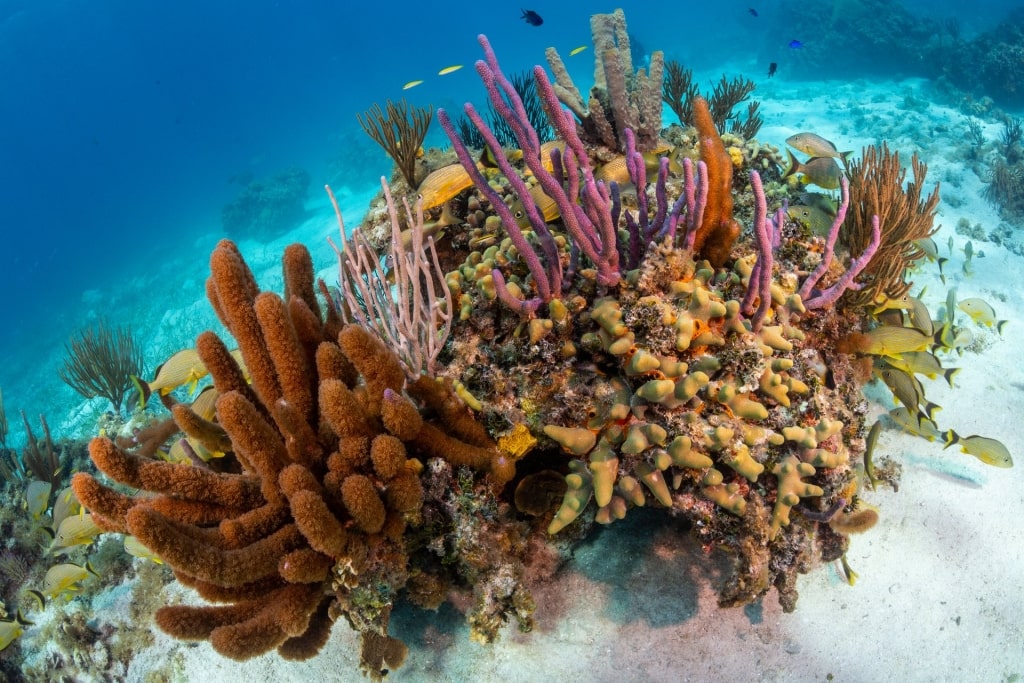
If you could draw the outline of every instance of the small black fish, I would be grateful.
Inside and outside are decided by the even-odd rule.
[[[804,45],[801,40],[794,39],[789,42],[788,46],[792,49],[803,49]]]
[[[767,77],[770,78],[776,74],[778,66],[777,63],[773,62],[769,65]]]
[[[527,10],[523,9],[521,18],[523,19],[532,26],[541,26],[543,23],[543,18],[536,12],[532,10]]]
[[[760,16],[759,15],[759,14],[755,8],[748,8],[748,12],[749,12],[751,16],[756,17]]]

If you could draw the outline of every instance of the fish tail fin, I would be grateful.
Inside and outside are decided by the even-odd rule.
[[[800,163],[788,148],[786,151],[787,156],[788,166],[781,176],[781,179],[785,179],[794,174],[800,169]]]
[[[98,578],[101,576],[98,573],[94,568],[91,563],[91,561],[87,560],[84,567],[87,572]]]
[[[943,448],[946,449],[960,441],[960,436],[953,429],[949,429],[942,433],[945,440],[945,444]]]
[[[30,589],[25,591],[25,593],[33,598],[38,604],[38,611],[42,611],[45,607],[46,602],[45,597],[42,592],[36,589]]]
[[[841,162],[845,169],[848,165],[849,157],[853,155],[855,151],[851,151],[841,152],[839,153]]]
[[[943,375],[950,387],[953,388],[953,377],[960,372],[961,368],[957,367],[958,368],[948,368],[943,371]]]
[[[30,621],[25,617],[20,608],[16,614],[16,621],[19,625],[24,626],[30,626],[35,625],[35,622]]]
[[[922,412],[925,417],[930,420],[934,420],[934,413],[943,408],[939,405],[926,400],[922,400],[921,407]]]
[[[152,392],[148,384],[135,375],[130,375],[131,381],[139,395],[139,408],[140,410],[144,409]]]
[[[1006,320],[997,320],[995,326],[996,329],[999,334],[1002,335],[1005,325],[1010,321]]]

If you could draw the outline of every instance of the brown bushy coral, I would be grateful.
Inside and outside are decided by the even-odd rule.
[[[196,345],[218,391],[217,424],[231,444],[225,471],[155,460],[125,451],[106,438],[94,439],[89,450],[98,468],[115,481],[143,491],[137,496],[125,496],[84,473],[75,476],[75,493],[107,529],[132,534],[173,569],[178,579],[218,606],[170,606],[159,609],[155,620],[166,631],[182,639],[208,639],[220,654],[242,660],[276,648],[283,657],[299,659],[314,655],[326,641],[333,619],[341,614],[364,635],[364,652],[389,651],[364,662],[371,676],[379,676],[378,660],[394,664],[405,647],[386,633],[392,598],[408,578],[407,524],[418,525],[424,496],[419,458],[440,457],[487,472],[501,458],[495,445],[456,402],[448,385],[423,376],[405,393],[406,378],[396,355],[371,333],[353,324],[339,329],[335,317],[322,313],[313,293],[312,266],[305,248],[291,246],[285,259],[288,301],[259,289],[235,245],[224,240],[212,254],[208,294],[218,315],[235,337],[251,379],[251,385],[220,339],[207,331]],[[356,590],[373,590],[384,597],[368,612],[350,595]],[[181,427],[195,427],[187,410],[174,412]]]

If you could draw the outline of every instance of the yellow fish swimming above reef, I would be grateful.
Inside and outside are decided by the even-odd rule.
[[[0,651],[4,650],[9,645],[23,634],[25,626],[33,625],[33,622],[29,621],[23,617],[19,610],[16,619],[6,619],[0,620]]]
[[[787,207],[787,213],[790,218],[806,226],[814,235],[823,236],[827,235],[835,218],[835,210],[829,213],[824,209],[820,207],[798,204]]]
[[[452,65],[441,69],[438,73],[438,75],[442,76],[450,74],[455,72],[463,68],[463,65],[460,64],[456,65]]]
[[[67,595],[70,599],[70,594],[78,590],[79,584],[90,576],[99,576],[88,561],[84,566],[71,563],[66,563],[53,566],[46,572],[42,592],[47,598],[52,599],[59,595]]]
[[[145,546],[134,536],[127,534],[124,538],[124,548],[126,552],[132,556],[150,560],[158,564],[163,564],[163,560]]]
[[[34,520],[39,520],[49,507],[49,497],[53,486],[48,482],[33,480],[27,486],[25,495],[26,497],[25,504],[28,511]]]
[[[1002,329],[1008,321],[1006,320],[997,320],[995,311],[991,305],[981,298],[973,297],[959,301],[957,307],[971,317],[977,324],[989,327],[995,326],[998,332],[1002,334]]]
[[[51,551],[67,550],[77,545],[88,545],[94,542],[96,536],[102,532],[101,528],[95,524],[91,514],[83,512],[63,519],[57,529],[51,547]]]
[[[180,386],[189,385],[189,393],[193,393],[199,381],[207,375],[208,371],[195,349],[185,349],[174,354],[157,368],[154,379],[147,383],[149,391],[164,396],[172,392]]]
[[[812,157],[827,157],[840,159],[845,165],[849,156],[853,153],[852,151],[840,152],[833,143],[815,133],[807,132],[801,132],[787,138],[786,143],[795,149]]]
[[[893,422],[904,431],[913,435],[921,437],[929,441],[934,441],[943,438],[943,434],[939,431],[935,422],[918,412],[911,412],[906,406],[900,406],[889,411],[888,415]]]
[[[438,169],[430,173],[419,186],[417,191],[423,202],[422,207],[424,211],[434,208],[441,205],[473,185],[473,181],[469,174],[459,162]]]
[[[962,437],[951,429],[945,432],[946,443],[945,448],[955,445],[960,446],[961,452],[975,457],[986,464],[1003,468],[1009,468],[1013,466],[1012,458],[1006,446],[997,440],[977,435]]]
[[[857,351],[868,355],[891,356],[897,356],[903,353],[913,351],[925,351],[933,343],[933,338],[914,328],[890,326],[880,326],[859,337],[855,344]]]
[[[835,159],[830,157],[813,157],[805,162],[800,162],[790,151],[786,149],[789,165],[780,178],[785,179],[798,173],[802,175],[801,181],[805,184],[812,184],[827,189],[839,189],[842,171]]]

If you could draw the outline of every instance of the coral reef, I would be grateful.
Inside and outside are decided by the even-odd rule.
[[[446,224],[467,227],[430,236],[422,199],[402,212],[385,182],[381,202],[338,252],[340,291],[315,282],[309,252],[294,244],[283,255],[285,296],[260,291],[236,244],[222,240],[211,256],[207,298],[240,348],[241,363],[215,333],[200,334],[195,349],[213,381],[217,409],[206,416],[195,405],[172,404],[173,419],[132,447],[100,436],[89,444],[93,462],[117,486],[85,472],[74,475],[73,490],[103,529],[132,535],[211,605],[162,605],[154,617],[162,629],[185,640],[206,640],[224,656],[242,660],[272,650],[292,660],[314,656],[341,618],[361,635],[363,670],[377,680],[404,662],[407,647],[388,632],[392,609],[402,596],[428,610],[448,599],[465,610],[473,639],[490,643],[509,620],[526,632],[533,627],[532,581],[545,579],[595,524],[612,524],[640,506],[663,510],[686,525],[706,549],[726,551],[732,566],[715,580],[721,606],[751,605],[774,589],[784,611],[796,609],[798,575],[844,556],[850,534],[865,530],[877,519],[858,499],[866,404],[860,388],[879,361],[932,339],[901,322],[884,327],[854,295],[892,293],[904,287],[911,241],[929,235],[936,194],[921,202],[924,167],[914,159],[915,181],[905,193],[896,162],[876,185],[841,181],[842,201],[826,238],[814,236],[767,203],[785,196],[766,146],[720,135],[706,101],[692,101],[696,127],[677,134],[683,162],[644,156],[662,131],[646,107],[660,105],[661,73],[633,78],[622,11],[592,23],[601,78],[586,109],[569,83],[553,84],[542,67],[533,69],[536,94],[559,144],[544,145],[514,84],[503,73],[486,37],[479,38],[485,58],[476,63],[493,111],[514,138],[518,153],[510,153],[478,110],[467,103],[463,126],[441,108],[437,113],[461,166],[446,169]],[[150,457],[175,430],[223,457],[172,462]],[[849,259],[836,249],[840,227],[857,212]],[[497,168],[486,168],[466,146],[471,125]],[[883,256],[898,266],[871,270]],[[870,480],[891,481],[895,468]]]
[[[954,25],[949,32],[950,40],[934,45],[928,56],[928,63],[933,64],[938,75],[968,96],[974,98],[987,97],[1009,108],[1018,108],[1024,101],[1024,11],[1018,7],[1009,11],[1005,19],[992,29],[981,33],[969,40],[962,37]]]
[[[253,179],[249,181],[234,200],[223,207],[221,217],[222,226],[228,235],[244,234],[250,238],[273,235],[281,226],[296,222],[305,216],[305,203],[311,179],[307,171],[297,168],[290,168],[266,180]]]

